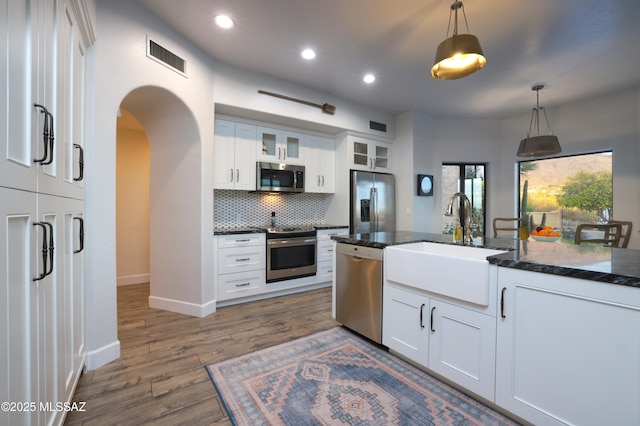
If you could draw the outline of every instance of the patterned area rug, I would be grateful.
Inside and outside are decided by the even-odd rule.
[[[441,425],[515,425],[507,418],[342,328],[338,327],[252,353],[210,365],[206,367],[213,382],[222,397],[230,419],[234,425]]]

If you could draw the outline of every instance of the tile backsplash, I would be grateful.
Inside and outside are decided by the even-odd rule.
[[[325,203],[325,194],[310,193],[294,194],[276,194],[238,191],[234,190],[214,190],[214,228],[221,229],[243,227],[263,227],[270,226],[271,213],[275,212],[277,226],[319,225],[324,223]]]

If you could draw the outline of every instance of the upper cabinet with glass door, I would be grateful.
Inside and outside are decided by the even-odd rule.
[[[264,127],[258,127],[258,138],[257,155],[258,161],[263,161],[277,163],[282,163],[303,164],[304,140],[304,135],[299,133],[288,131]]]
[[[390,167],[390,144],[383,142],[371,140],[350,136],[349,139],[349,150],[350,166],[354,169],[375,171],[384,172],[388,171]]]

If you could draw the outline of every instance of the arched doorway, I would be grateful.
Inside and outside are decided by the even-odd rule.
[[[142,126],[149,142],[150,161],[149,184],[149,258],[150,291],[149,306],[202,317],[216,308],[210,308],[214,293],[204,276],[202,264],[203,248],[212,238],[207,236],[203,227],[207,208],[203,208],[203,203],[212,201],[203,196],[203,190],[209,187],[203,181],[202,143],[198,125],[193,113],[180,98],[166,89],[153,86],[146,86],[134,90],[125,96],[120,106],[132,114]]]

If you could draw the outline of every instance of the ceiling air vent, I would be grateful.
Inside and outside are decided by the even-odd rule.
[[[162,46],[150,39],[148,39],[147,52],[147,56],[166,66],[167,66],[185,76],[186,61]]]
[[[370,129],[379,131],[387,133],[387,125],[383,123],[373,122],[375,121],[370,121]]]

